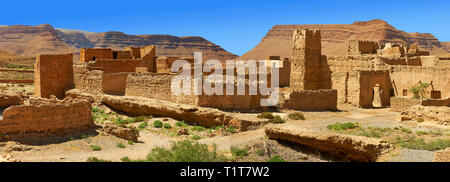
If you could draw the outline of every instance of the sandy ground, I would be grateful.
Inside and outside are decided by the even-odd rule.
[[[126,156],[132,159],[144,159],[151,149],[155,147],[162,146],[169,147],[171,142],[179,140],[186,139],[186,137],[175,136],[169,132],[158,132],[153,129],[141,130],[138,143],[130,144],[125,140],[109,135],[102,134],[95,131],[91,131],[80,135],[61,137],[29,139],[18,141],[19,145],[24,146],[24,151],[13,151],[12,153],[18,161],[85,161],[90,157],[95,157],[108,160],[117,161]],[[282,125],[289,125],[293,127],[299,127],[328,132],[326,126],[338,122],[358,122],[365,126],[380,127],[389,127],[406,126],[414,131],[424,130],[439,129],[447,133],[443,136],[448,136],[449,126],[442,126],[427,122],[422,123],[412,122],[402,122],[398,121],[399,113],[391,112],[388,108],[374,109],[362,109],[349,106],[345,106],[338,112],[305,112],[306,120],[289,120]],[[201,143],[216,145],[218,150],[225,153],[229,151],[231,146],[251,146],[263,142],[274,142],[266,138],[264,131],[264,127],[257,129],[244,132],[240,132],[227,136],[218,136],[197,140]],[[400,148],[394,150],[380,160],[383,161],[431,161],[435,151],[412,150]],[[292,146],[288,145],[275,144],[281,149],[295,154],[297,151],[299,156],[308,155],[309,156],[297,161],[327,161],[318,154],[314,154],[299,150]],[[102,150],[98,151],[94,151],[88,146],[95,145],[101,146]],[[116,143],[122,143],[127,146],[124,148],[118,148]],[[286,113],[277,113],[286,118],[289,111],[282,111]],[[254,159],[248,158],[244,160],[252,160]]]

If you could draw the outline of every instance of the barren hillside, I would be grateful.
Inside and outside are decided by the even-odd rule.
[[[290,57],[291,36],[294,29],[302,29],[306,28],[311,29],[321,29],[322,45],[322,54],[329,55],[346,55],[346,41],[352,39],[376,41],[382,43],[391,42],[406,43],[410,44],[418,42],[421,49],[431,51],[431,55],[438,55],[448,53],[448,42],[442,47],[441,42],[431,34],[427,33],[408,33],[398,30],[383,20],[370,20],[372,21],[356,22],[352,24],[309,25],[277,25],[273,26],[259,44],[254,48],[239,58],[242,59],[264,59],[270,56]],[[447,46],[447,50],[445,49],[445,45]]]
[[[78,52],[79,48],[106,47],[117,49],[122,49],[128,46],[139,46],[156,45],[158,51],[158,56],[193,56],[193,52],[201,50],[206,58],[223,60],[236,58],[237,56],[225,50],[219,46],[201,37],[179,37],[168,35],[128,35],[124,33],[111,31],[112,32],[96,33],[75,30],[61,29],[56,29],[50,25],[44,24],[45,25],[33,26],[17,25],[0,27],[0,49],[16,55],[27,56],[34,56],[39,53],[57,53]]]

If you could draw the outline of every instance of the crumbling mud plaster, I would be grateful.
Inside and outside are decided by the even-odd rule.
[[[292,91],[289,96],[289,100],[286,100],[287,104],[285,104],[289,109],[309,111],[320,111],[318,110],[337,111],[337,90],[333,89],[325,90],[321,89],[319,90],[304,90]]]
[[[91,103],[84,100],[73,100],[69,98],[63,100],[36,98],[31,98],[22,105],[11,106],[3,111],[3,118],[0,122],[0,133],[4,138],[8,135],[19,135],[31,133],[50,133],[55,134],[72,130],[83,130],[93,126],[93,121],[91,107]]]

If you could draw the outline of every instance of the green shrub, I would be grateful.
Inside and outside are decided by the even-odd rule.
[[[197,142],[193,142],[188,140],[174,142],[170,150],[163,147],[157,147],[153,149],[147,156],[145,161],[152,162],[225,162],[226,160],[225,156],[218,154],[215,147],[211,152],[206,144],[201,144]]]
[[[248,155],[248,150],[245,148],[241,149],[237,147],[232,146],[230,149],[233,155],[234,156],[243,157]]]
[[[400,126],[400,131],[407,133],[412,133],[412,130],[404,127]]]
[[[100,111],[100,109],[96,107],[93,107],[92,110],[95,114],[96,113]]]
[[[153,126],[156,128],[160,128],[164,125],[163,124],[160,120],[156,120],[153,122]]]
[[[163,126],[164,128],[168,129],[172,128],[171,124],[169,123],[164,123]]]
[[[123,162],[131,162],[131,159],[130,161],[129,157],[126,156],[126,157],[121,158],[120,160]]]
[[[274,156],[267,161],[269,162],[285,162],[285,161],[281,156],[277,155]]]
[[[199,131],[200,132],[205,130],[207,129],[201,126],[195,126],[190,130],[195,131]]]
[[[425,83],[419,82],[421,83],[418,83],[412,86],[412,87],[408,90],[414,94],[413,98],[418,99],[425,99],[427,98],[426,95],[425,91],[427,87],[431,86],[430,85],[429,83]]]
[[[232,133],[236,133],[236,129],[232,126],[230,126],[225,130]]]
[[[277,116],[273,116],[275,117],[269,120],[273,123],[279,124],[277,123],[283,123],[287,122],[278,115],[275,115]]]
[[[360,127],[360,124],[356,122],[356,123],[349,122],[347,123],[342,123],[342,124],[338,122],[337,123],[332,125],[328,125],[327,128],[333,130],[343,130],[352,129]]]
[[[120,143],[118,143],[115,145],[119,148],[126,148],[125,144],[118,142]]]
[[[129,140],[128,139],[128,144],[131,145],[135,144],[134,143],[133,141]]]
[[[260,156],[264,156],[265,153],[263,149],[259,149],[255,152]]]
[[[143,122],[139,124],[138,127],[138,128],[142,130],[143,129],[147,127],[148,125],[148,123],[147,122]]]
[[[175,125],[179,127],[183,127],[187,125],[188,124],[186,124],[182,121],[177,121]]]
[[[135,118],[134,122],[141,122],[145,120],[147,118],[144,116],[139,116]]]
[[[201,137],[197,135],[193,135],[192,138],[194,140],[200,140],[201,138]]]
[[[416,121],[420,123],[425,121],[424,120],[424,119],[420,117],[419,118],[418,117]]]
[[[410,136],[409,137],[401,138],[402,137],[397,137],[397,143],[402,147],[412,149],[417,149],[433,151],[436,150],[441,150],[450,147],[450,139],[442,139],[432,140],[427,142],[422,138],[418,138]]]
[[[100,159],[95,157],[89,157],[87,160],[87,162],[110,162],[112,161]]]
[[[258,118],[273,119],[274,117],[272,113],[268,112],[262,112],[261,114],[257,115],[257,119]]]
[[[288,115],[289,119],[296,120],[305,120],[304,114],[300,112],[293,112],[295,113],[291,113]]]
[[[89,147],[94,151],[100,151],[101,149],[101,147],[96,145],[90,145]]]

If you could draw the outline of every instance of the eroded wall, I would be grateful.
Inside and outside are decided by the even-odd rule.
[[[54,94],[57,98],[64,98],[64,92],[69,89],[73,88],[74,83],[73,82],[73,54],[57,54],[55,55],[37,55],[35,64],[34,93],[37,96],[47,98]]]
[[[48,133],[58,133],[74,129],[78,130],[83,129],[87,129],[93,125],[93,121],[91,107],[91,103],[84,100],[77,100],[67,99],[63,100],[39,99],[29,99],[27,104],[12,106],[4,110],[3,115],[3,119],[0,120],[0,135],[11,134],[16,134],[39,133],[43,132]]]
[[[337,110],[337,89],[321,89],[319,90],[296,90],[291,92],[289,96],[288,104],[286,104],[289,109],[299,110],[312,111],[318,111],[322,110],[335,111]]]

